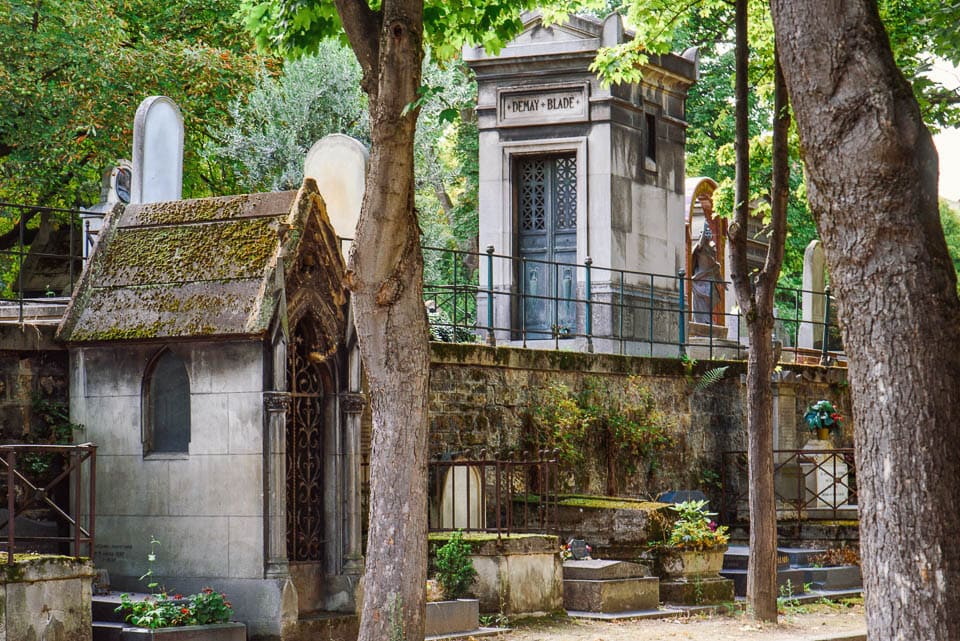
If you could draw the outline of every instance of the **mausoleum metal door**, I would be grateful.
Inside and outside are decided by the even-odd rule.
[[[521,157],[516,162],[518,218],[518,254],[522,259],[519,274],[519,287],[523,302],[522,314],[518,322],[522,323],[528,338],[551,338],[556,332],[561,337],[576,334],[577,261],[577,170],[575,153],[549,156]]]
[[[316,343],[309,319],[303,319],[294,330],[289,352],[289,381],[291,402],[287,417],[286,439],[287,487],[287,553],[290,562],[321,562],[323,558],[324,530],[323,479],[324,431],[324,366],[309,357]]]

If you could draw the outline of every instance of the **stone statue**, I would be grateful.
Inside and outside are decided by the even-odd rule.
[[[692,306],[694,322],[706,324],[710,324],[713,306],[720,300],[721,288],[725,288],[719,262],[717,258],[717,248],[712,238],[712,233],[709,226],[705,220],[700,237],[692,252]]]

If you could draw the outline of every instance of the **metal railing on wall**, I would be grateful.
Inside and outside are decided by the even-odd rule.
[[[82,270],[83,260],[88,254],[100,224],[91,227],[90,220],[100,220],[104,214],[73,209],[33,206],[0,202],[0,220],[8,220],[12,228],[5,234],[0,234],[6,247],[0,248],[0,303],[16,304],[16,309],[4,312],[0,306],[0,321],[6,320],[22,322],[43,307],[65,308]],[[43,272],[62,278],[65,285],[54,290],[46,282],[39,286],[26,280],[30,276],[23,267],[30,261],[35,265],[43,265]],[[46,238],[47,246],[39,248],[36,244],[44,224],[51,232]],[[57,317],[58,313],[41,312],[47,316]],[[65,245],[62,251],[56,247]]]
[[[675,276],[597,266],[589,257],[581,265],[496,254],[492,246],[483,253],[424,246],[425,267],[424,296],[430,318],[432,339],[448,342],[471,342],[653,356],[684,356],[693,346],[710,358],[744,358],[747,323],[737,308],[719,309],[720,291],[727,283],[689,278],[681,269]],[[830,292],[778,287],[776,291],[777,336],[782,350],[806,362],[830,363],[842,350],[835,319],[835,302]],[[690,292],[695,282],[709,285],[706,312],[690,309]],[[543,273],[550,286],[532,291],[522,276],[534,270]],[[822,305],[823,312],[803,314],[804,298]],[[531,323],[531,315],[538,314],[538,323]],[[561,278],[563,274],[575,274],[575,278]]]
[[[521,454],[513,458],[489,456],[485,449],[475,455],[467,452],[459,453],[455,459],[430,461],[429,467],[430,509],[428,523],[431,532],[459,530],[494,533],[501,535],[516,533],[555,533],[558,528],[559,459],[556,451],[542,450],[531,455]]]
[[[6,549],[7,563],[13,563],[15,550],[35,551],[38,546],[53,546],[56,551],[61,547],[68,547],[73,557],[86,556],[92,558],[95,544],[96,444],[87,443],[78,445],[0,445],[0,479],[6,492],[5,519],[0,521],[1,543]],[[38,510],[50,516],[65,529],[65,533],[56,535],[18,534],[17,517]],[[86,545],[87,555],[81,554]]]
[[[858,499],[857,484],[857,472],[853,448],[811,449],[774,450],[774,483],[778,518],[801,520],[856,520]],[[748,513],[748,492],[747,453],[743,451],[729,451],[722,454],[721,479],[723,497],[720,512],[722,523],[733,523]]]

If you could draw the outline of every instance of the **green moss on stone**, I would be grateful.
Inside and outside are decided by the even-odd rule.
[[[578,495],[561,496],[558,502],[561,507],[567,507],[601,509],[619,509],[632,510],[655,511],[668,507],[668,504],[658,502],[635,500],[613,497]]]

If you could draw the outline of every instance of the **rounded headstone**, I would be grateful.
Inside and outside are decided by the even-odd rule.
[[[138,108],[135,116],[133,142],[133,157],[130,196],[130,203],[144,203],[180,200],[182,193],[184,133],[183,117],[179,108],[173,100],[164,96],[151,96],[144,100]]]
[[[329,218],[338,236],[353,239],[363,200],[369,154],[365,146],[354,138],[341,134],[331,134],[316,142],[307,153],[304,169],[304,177],[310,177],[314,179],[325,202]]]

